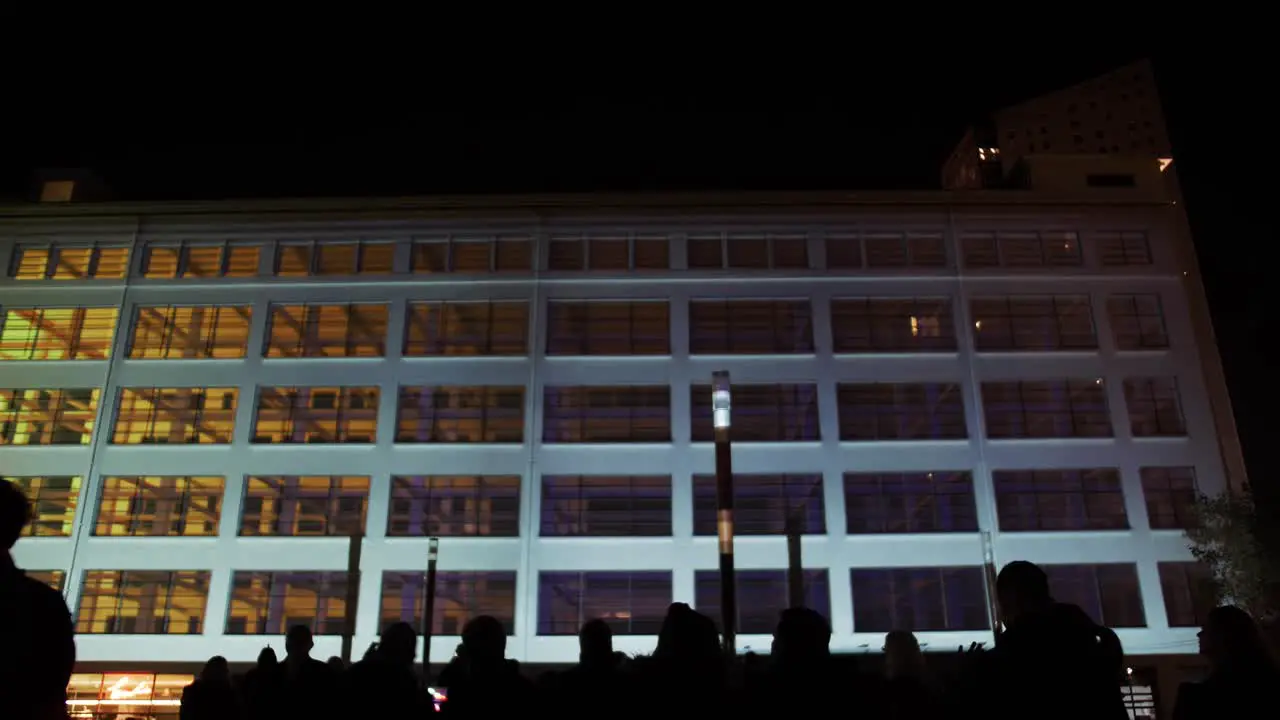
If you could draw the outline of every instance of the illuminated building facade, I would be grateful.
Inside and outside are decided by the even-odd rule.
[[[786,515],[800,514],[809,604],[830,616],[837,652],[878,651],[885,631],[911,628],[933,649],[991,640],[985,564],[1027,559],[1046,565],[1057,593],[1117,630],[1131,654],[1192,652],[1199,611],[1197,575],[1181,531],[1193,490],[1222,488],[1225,476],[1200,356],[1217,352],[1191,330],[1187,299],[1199,292],[1167,203],[1126,188],[1070,194],[996,192],[669,198],[210,204],[196,206],[28,205],[0,211],[0,468],[33,497],[38,517],[16,549],[18,563],[62,588],[76,618],[80,661],[134,672],[221,655],[245,663],[297,622],[316,630],[318,657],[338,654],[350,583],[358,586],[354,648],[365,648],[391,620],[419,622],[428,536],[442,538],[433,658],[449,658],[466,619],[487,612],[509,624],[511,657],[534,663],[573,661],[583,620],[607,617],[623,651],[651,651],[665,607],[678,599],[718,617],[710,384],[712,371],[729,370],[733,383],[741,646],[763,649],[786,596]],[[364,534],[359,576],[347,575],[349,537]]]

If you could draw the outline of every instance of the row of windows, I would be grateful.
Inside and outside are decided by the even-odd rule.
[[[520,533],[521,477],[513,475],[461,476],[392,476],[385,532],[392,537],[517,537]],[[543,537],[656,537],[673,535],[673,483],[670,475],[642,476],[542,476],[539,533]],[[994,470],[992,476],[1001,532],[1122,530],[1130,527],[1120,471],[1114,468]],[[847,534],[977,532],[979,528],[972,475],[968,470],[900,473],[844,473],[843,482]],[[371,478],[367,476],[248,476],[245,481],[239,527],[240,536],[348,536],[365,531]],[[104,476],[92,533],[98,536],[218,536],[226,480],[219,476]],[[734,489],[737,534],[750,536],[784,534],[791,519],[804,534],[821,535],[827,532],[823,476],[817,472],[779,475],[737,474]],[[1184,529],[1194,522],[1195,474],[1190,467],[1142,467],[1139,474],[1151,529]],[[81,482],[80,477],[7,477],[22,488],[33,504],[33,520],[23,532],[35,536],[70,536],[73,530]],[[704,537],[717,534],[715,476],[692,476],[693,533]]]
[[[526,440],[524,386],[401,386],[396,396],[395,444],[522,443]],[[1102,378],[984,382],[979,386],[988,439],[1104,438],[1115,435],[1107,395]],[[542,443],[666,443],[672,441],[672,390],[669,386],[549,386],[543,388]],[[959,383],[837,383],[838,439],[847,442],[958,440],[970,437]],[[379,387],[258,387],[251,439],[260,444],[332,443],[376,443],[381,392]],[[239,388],[120,388],[110,440],[111,444],[227,444],[233,442]],[[83,445],[91,442],[99,394],[97,389],[0,389],[0,445]],[[741,442],[815,442],[821,440],[817,384],[735,384],[732,399],[732,439]],[[1175,377],[1128,378],[1122,381],[1131,433],[1135,437],[1186,436],[1186,427]],[[710,385],[690,387],[691,442],[714,441]]]
[[[405,271],[422,274],[455,273],[531,272],[536,263],[533,241],[528,236],[504,235],[488,237],[444,236],[414,240],[408,248],[407,266],[397,259],[399,244],[393,241],[325,241],[147,243],[143,251],[140,274],[149,279],[248,277],[270,274],[281,277],[384,275]],[[624,234],[616,235],[555,235],[549,238],[545,269],[554,272],[595,271],[659,271],[672,269],[670,237],[660,234]],[[694,233],[687,236],[685,264],[688,269],[808,269],[815,265],[806,233],[712,233]],[[943,232],[830,232],[823,241],[827,269],[945,268],[952,265]],[[1086,263],[1078,233],[1067,231],[1047,232],[972,232],[960,236],[960,256],[963,267],[1051,269],[1057,267],[1083,267]],[[14,250],[8,276],[20,280],[122,279],[129,273],[130,247],[118,243],[20,243]],[[1145,231],[1108,231],[1096,233],[1098,267],[1152,265],[1151,247]],[[270,257],[270,265],[264,268],[263,257]]]
[[[854,632],[923,631],[982,631],[992,626],[983,567],[919,567],[883,569],[851,569]],[[75,627],[80,634],[203,634],[211,573],[197,570],[161,571],[91,570],[84,572]],[[673,595],[671,571],[541,571],[537,577],[537,636],[575,635],[586,621],[603,618],[618,635],[657,635]],[[341,635],[347,624],[348,572],[234,571],[224,633],[231,635],[279,635],[295,624],[307,625],[318,635]],[[1057,600],[1078,604],[1096,621],[1109,627],[1136,628],[1148,626],[1135,564],[1044,565]],[[517,631],[517,573],[510,571],[446,571],[438,573],[432,633],[458,636],[468,619],[483,614],[498,618],[512,635]],[[738,588],[738,630],[745,634],[771,634],[787,601],[786,570],[740,570],[735,574]],[[1158,563],[1167,618],[1171,627],[1198,626],[1212,602],[1204,571],[1194,563]],[[381,578],[380,625],[403,621],[421,627],[425,605],[425,583],[422,571],[385,571]],[[694,606],[719,620],[719,572],[701,569],[694,574]],[[806,606],[831,617],[830,583],[828,570],[804,571]],[[60,574],[44,573],[45,581],[61,582]]]
[[[958,348],[952,301],[947,297],[863,297],[831,300],[830,323],[834,354],[936,352],[955,352]],[[529,352],[529,304],[525,301],[409,302],[400,343],[402,356],[526,356]],[[549,301],[545,347],[547,356],[672,355],[670,302],[649,300],[583,301]],[[811,354],[815,352],[813,312],[810,300],[694,300],[689,303],[689,351],[690,355]],[[976,351],[1090,351],[1099,346],[1089,295],[1018,295],[972,298],[970,305]],[[383,303],[347,304],[272,304],[262,354],[270,358],[383,357],[388,351],[391,307]],[[230,359],[246,357],[250,341],[252,308],[247,305],[137,306],[126,356],[132,359]],[[78,308],[7,308],[0,331],[0,360],[105,360],[110,356],[118,314],[117,308],[86,307]],[[1118,294],[1107,297],[1106,308],[1116,349],[1125,351],[1165,349],[1170,343],[1158,294]]]

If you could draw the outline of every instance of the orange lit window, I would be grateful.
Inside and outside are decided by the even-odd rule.
[[[382,304],[334,304],[330,305],[272,305],[265,356],[269,358],[346,357],[380,357],[385,354],[389,307]]]
[[[275,268],[276,276],[287,277],[387,274],[394,271],[395,243],[380,241],[290,241],[280,243],[277,249]]]
[[[144,476],[140,477],[104,477],[94,534],[98,536],[214,536],[218,534],[219,519],[224,483],[223,477]]]
[[[438,574],[435,592],[433,635],[459,636],[466,623],[476,616],[486,615],[499,619],[509,634],[514,634],[516,599],[516,573],[512,571],[445,571]],[[381,623],[383,627],[398,622],[408,622],[417,628],[425,611],[425,580],[422,572],[399,572],[387,571],[382,574],[381,611]]]
[[[51,245],[20,245],[15,250],[10,268],[10,276],[19,280],[42,280],[123,279],[128,271],[129,248],[125,246],[55,244]]]
[[[129,354],[130,359],[232,359],[245,357],[250,333],[252,307],[247,306],[146,306],[137,308]]]
[[[88,445],[91,441],[99,393],[99,389],[0,389],[0,445]]]
[[[252,442],[278,444],[307,443],[375,443],[379,390],[375,387],[263,387],[259,391]]]
[[[252,277],[258,275],[260,249],[257,245],[237,243],[183,243],[179,244],[149,244],[144,253],[142,272],[143,277],[154,279],[237,277]]]
[[[203,632],[203,622],[208,596],[210,572],[186,570],[172,571],[133,571],[89,570],[85,574],[79,600],[76,627],[76,634],[95,634],[196,635]]]
[[[28,308],[7,310],[0,333],[0,360],[103,360],[109,358],[118,312],[117,308]]]
[[[524,438],[524,388],[520,386],[439,386],[435,387],[403,387],[399,390],[396,437],[396,443],[522,443]]]
[[[415,240],[412,252],[411,261],[412,273],[479,273],[502,272],[529,272],[532,266],[532,243],[529,238],[521,236],[500,236],[496,238],[470,238],[462,237]]]
[[[23,536],[45,536],[66,537],[71,536],[81,482],[81,478],[77,476],[29,476],[25,477],[4,477],[0,480],[14,483],[28,499],[34,509],[32,518],[22,531]]]
[[[28,577],[38,581],[57,591],[61,592],[64,586],[65,576],[64,572],[60,570],[24,570],[24,574]]]
[[[346,572],[304,572],[238,571],[233,574],[231,599],[226,628],[227,635],[282,635],[293,625],[306,625],[317,635],[339,635],[346,626],[346,603],[348,576]]]
[[[195,680],[193,675],[158,675],[150,673],[122,673],[100,674],[78,673],[72,675],[67,690],[67,706],[72,718],[100,720],[123,718],[154,720],[178,718],[183,690]]]
[[[244,536],[350,536],[364,531],[370,483],[368,476],[255,476],[247,478],[240,533]]]
[[[403,356],[474,355],[526,355],[530,305],[525,301],[473,302],[414,302],[409,305]]]
[[[520,521],[520,475],[451,476],[396,476],[392,478],[392,499],[387,531],[388,536],[397,537],[448,536],[463,537],[518,537]]]
[[[115,444],[226,444],[232,442],[238,393],[237,388],[122,388],[120,392],[114,430],[111,442]]]

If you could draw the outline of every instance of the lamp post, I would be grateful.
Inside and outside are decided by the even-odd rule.
[[[729,374],[726,370],[713,373],[712,392],[712,407],[715,447],[717,514],[717,523],[719,546],[721,605],[721,620],[725,655],[730,658],[736,656],[736,593],[734,557],[733,475],[732,470],[730,430],[730,415],[731,403]]]
[[[360,571],[363,537],[363,532],[358,532],[350,537],[347,576],[347,591],[345,603],[346,614],[340,652],[344,665],[349,665],[351,660],[353,640],[355,632],[360,586]]]
[[[802,522],[799,509],[790,509],[786,521],[786,531],[788,562],[788,608],[800,608],[805,606],[802,555]]]
[[[429,686],[431,682],[431,670],[430,666],[431,648],[431,642],[434,626],[434,611],[436,590],[439,537],[430,537],[429,542],[425,590],[424,613],[421,632],[423,646],[422,650],[423,676],[424,686]]]

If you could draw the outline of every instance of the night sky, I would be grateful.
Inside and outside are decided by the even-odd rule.
[[[744,72],[732,64],[680,73],[679,82],[605,73],[589,52],[575,68],[447,83],[438,69],[412,78],[375,71],[357,78],[305,72],[257,73],[252,82],[219,71],[165,82],[118,76],[113,85],[72,78],[9,89],[6,133],[0,136],[0,198],[26,196],[38,167],[89,167],[122,199],[145,199],[661,190],[936,188],[940,165],[967,123],[995,109],[1062,87],[1148,55],[1153,57],[1252,480],[1256,486],[1271,485],[1279,462],[1268,455],[1268,409],[1280,398],[1262,355],[1267,306],[1260,249],[1278,241],[1275,221],[1263,222],[1275,182],[1265,157],[1271,143],[1252,140],[1273,116],[1239,45],[1227,53],[1136,46],[1077,58],[1057,43],[1039,51],[1015,44],[997,57],[973,57],[967,50],[895,70],[890,54],[847,58],[821,75]],[[644,52],[677,52],[658,43]]]

